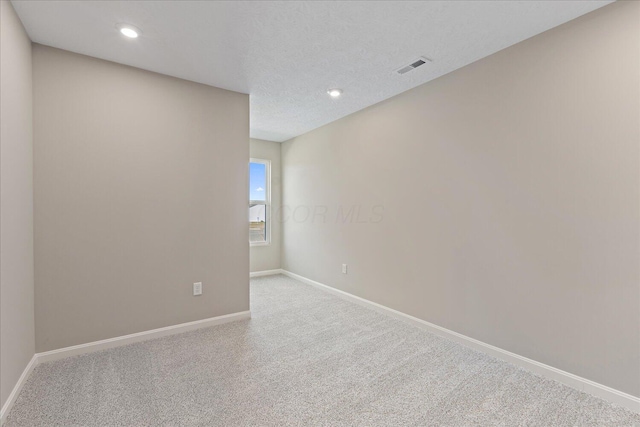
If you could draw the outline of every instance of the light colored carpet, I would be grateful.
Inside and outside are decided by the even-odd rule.
[[[33,372],[8,418],[7,426],[395,426],[627,426],[640,425],[640,416],[589,395],[532,374],[509,364],[282,276],[251,279],[251,319],[39,365]]]

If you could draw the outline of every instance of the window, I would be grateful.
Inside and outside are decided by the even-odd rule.
[[[254,159],[250,159],[249,176],[249,236],[250,244],[254,246],[259,245],[268,245],[270,240],[270,162],[266,160]]]

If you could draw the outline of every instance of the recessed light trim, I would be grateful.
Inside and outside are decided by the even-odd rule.
[[[120,33],[128,38],[130,38],[134,39],[139,37],[142,33],[142,31],[138,28],[132,25],[128,24],[121,23],[116,26]]]
[[[343,90],[338,88],[333,88],[331,89],[330,89],[326,92],[333,98],[337,98],[341,96],[343,92]]]

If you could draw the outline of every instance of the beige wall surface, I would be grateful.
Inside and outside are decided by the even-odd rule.
[[[250,253],[250,271],[253,272],[277,269],[281,268],[281,225],[279,217],[281,202],[281,168],[280,163],[281,143],[256,139],[250,139],[250,157],[271,161],[271,167],[271,243],[267,246],[251,246]]]
[[[4,404],[35,351],[34,326],[34,269],[33,246],[33,181],[32,94],[32,70],[31,43],[9,1],[1,0],[0,8],[0,161],[0,408]]]
[[[283,204],[297,213],[283,223],[283,268],[298,274],[420,318],[449,329],[640,397],[640,211],[639,165],[640,117],[640,3],[619,1],[391,99],[282,144]],[[341,274],[341,263],[349,264],[348,275]]]
[[[33,46],[34,81],[34,141],[36,348],[40,352],[249,309],[247,201],[249,145],[249,96],[42,46]],[[192,283],[203,282],[203,296],[192,296]]]

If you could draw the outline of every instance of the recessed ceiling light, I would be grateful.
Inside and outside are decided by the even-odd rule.
[[[128,24],[118,24],[117,27],[120,32],[120,33],[129,38],[137,38],[142,32],[140,29],[132,25]]]
[[[329,89],[327,92],[331,97],[336,98],[340,96],[343,92],[342,90],[337,88],[332,88],[334,89]]]

